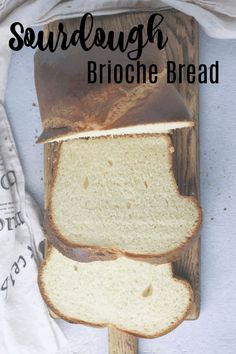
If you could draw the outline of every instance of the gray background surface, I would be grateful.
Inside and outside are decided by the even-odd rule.
[[[219,85],[201,85],[200,90],[200,162],[201,184],[201,203],[203,208],[204,220],[201,232],[202,241],[201,260],[201,291],[202,301],[200,318],[196,321],[186,321],[174,331],[164,337],[154,340],[140,340],[140,354],[236,354],[236,348],[236,41],[230,40],[225,41],[212,39],[201,33],[200,38],[200,63],[210,63],[220,60],[220,77],[221,81]],[[35,145],[35,140],[41,130],[38,106],[35,92],[33,74],[33,49],[25,49],[14,54],[12,58],[7,93],[7,108],[12,128],[25,174],[27,188],[39,203],[43,206],[43,149],[41,145]],[[70,325],[58,319],[58,322],[71,342],[75,352],[79,354],[108,354],[107,331],[102,329],[94,329],[77,325]]]

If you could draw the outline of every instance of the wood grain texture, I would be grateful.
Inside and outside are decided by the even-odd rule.
[[[183,97],[189,109],[193,114],[195,125],[195,129],[185,129],[179,130],[173,133],[172,138],[175,149],[174,158],[174,169],[175,175],[181,194],[186,195],[193,195],[199,197],[199,175],[198,152],[198,84],[187,84],[185,80],[183,84],[175,84]],[[164,16],[163,30],[169,37],[166,53],[168,60],[173,60],[177,63],[190,63],[198,65],[198,27],[195,21],[191,18],[178,12],[169,10],[162,12]],[[200,240],[197,240],[190,250],[174,263],[174,269],[176,274],[188,280],[192,285],[194,292],[194,303],[188,319],[195,319],[199,316],[200,302],[199,282],[200,278],[199,268],[200,258]],[[138,342],[136,338],[116,330],[109,329],[109,348],[110,354],[136,354],[138,351]],[[57,149],[57,143],[45,144],[45,209],[47,209],[48,199],[48,191],[50,187],[54,171],[54,163],[55,149]],[[66,20],[66,27],[70,32],[78,23],[78,19]],[[45,27],[45,32],[55,30],[57,23],[52,23]],[[130,20],[129,25],[131,26],[133,22],[133,14],[130,14]]]
[[[132,336],[117,330],[113,329],[109,329],[109,354],[134,354],[138,353],[138,340]]]
[[[199,168],[198,145],[198,104],[199,96],[198,83],[190,84],[186,84],[186,77],[183,84],[175,84],[185,101],[188,108],[193,114],[193,119],[195,124],[195,128],[187,129],[181,129],[174,132],[172,136],[173,144],[175,149],[174,158],[174,171],[177,183],[181,194],[186,195],[192,195],[199,198]],[[166,11],[163,13],[165,19],[163,29],[170,39],[167,48],[167,60],[172,60],[179,64],[194,64],[198,67],[199,55],[198,45],[199,41],[198,36],[198,25],[194,19],[179,12],[173,11],[174,12]],[[200,308],[200,239],[198,238],[190,250],[183,255],[181,259],[174,263],[174,267],[175,273],[189,281],[194,291],[194,301],[192,309],[188,319],[198,319]]]

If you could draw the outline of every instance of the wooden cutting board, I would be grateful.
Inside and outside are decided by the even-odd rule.
[[[181,129],[173,133],[172,139],[175,148],[174,159],[174,172],[181,195],[193,195],[199,197],[199,174],[198,151],[198,84],[188,84],[184,83],[176,85],[191,112],[193,112],[193,117],[195,124],[195,128],[189,129]],[[177,63],[193,64],[198,65],[198,27],[196,23],[192,18],[173,10],[161,11],[164,17],[164,23],[162,28],[169,37],[167,48],[167,56],[168,60],[173,60]],[[192,247],[187,253],[183,254],[182,258],[174,263],[174,270],[176,274],[188,280],[191,284],[194,291],[194,301],[192,309],[188,319],[195,319],[199,316],[200,302],[200,295],[199,286],[200,274],[199,270],[200,256],[200,240],[196,240]],[[136,354],[138,351],[138,340],[134,337],[123,333],[117,330],[109,329],[109,350],[110,354]],[[55,144],[45,144],[45,175],[44,179],[45,191],[45,209],[47,209],[48,201],[48,192],[54,172],[53,167],[54,152]],[[58,26],[55,22],[45,27],[45,32],[54,30]],[[74,22],[74,20],[66,20],[67,26]]]

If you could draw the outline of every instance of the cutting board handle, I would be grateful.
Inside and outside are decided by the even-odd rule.
[[[138,354],[138,340],[137,338],[133,336],[117,330],[115,329],[109,329],[109,354]]]

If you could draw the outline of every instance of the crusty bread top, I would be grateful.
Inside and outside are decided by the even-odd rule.
[[[118,50],[113,52],[108,49],[94,47],[88,52],[82,51],[79,46],[69,47],[65,52],[59,49],[54,53],[47,51],[37,51],[35,55],[35,81],[42,121],[44,130],[37,142],[46,142],[69,137],[79,133],[87,133],[89,137],[91,132],[108,131],[115,129],[140,126],[141,132],[151,132],[142,126],[153,124],[168,123],[173,123],[161,129],[166,131],[177,128],[192,126],[191,117],[183,101],[175,88],[170,84],[166,84],[166,77],[165,66],[166,58],[164,50],[158,50],[155,43],[148,44],[143,50],[140,62],[145,64],[148,72],[150,64],[158,64],[158,81],[154,85],[149,82],[132,84],[124,82],[120,84],[112,83],[101,83],[88,84],[87,71],[87,62],[94,59],[98,65],[106,63],[110,59],[112,64],[120,64],[124,67],[128,64],[136,65],[136,61],[129,60],[126,53],[122,53]],[[125,19],[127,15],[123,14],[113,23],[110,18],[103,18],[102,23],[107,32],[112,29],[116,32],[123,30],[127,36],[128,31]],[[133,24],[139,24],[141,20],[147,19],[148,14],[132,14]],[[69,33],[78,27],[78,22],[69,28]],[[100,19],[95,19],[94,26],[100,25]],[[106,82],[108,73],[104,71],[104,81]],[[175,124],[182,121],[182,125]],[[109,134],[116,134],[112,130]],[[131,134],[137,131],[130,131]]]

